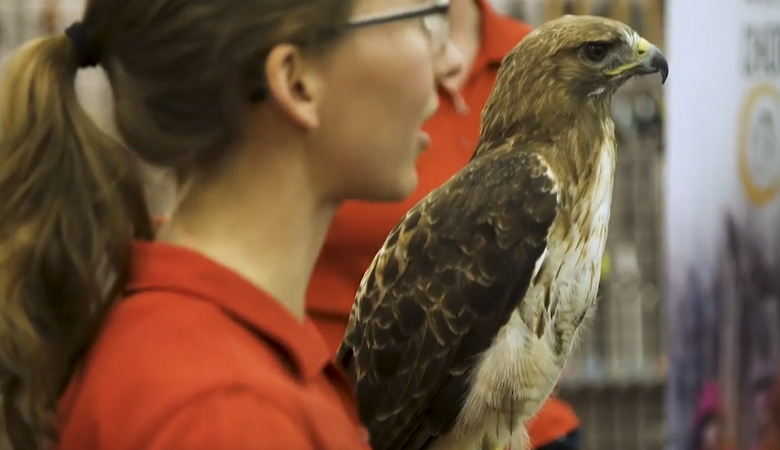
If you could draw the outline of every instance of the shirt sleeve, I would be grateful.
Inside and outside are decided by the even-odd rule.
[[[147,450],[203,450],[226,449],[259,450],[316,450],[309,434],[300,421],[296,421],[283,405],[283,401],[265,398],[250,390],[241,388],[219,390],[194,400],[177,411],[151,436]]]

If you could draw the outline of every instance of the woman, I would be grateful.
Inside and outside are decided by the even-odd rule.
[[[89,0],[82,19],[61,35],[38,39],[22,48],[7,66],[0,90],[0,231],[0,366],[6,426],[16,449],[57,448],[61,450],[188,449],[363,449],[367,440],[358,428],[353,404],[321,338],[304,313],[304,291],[333,214],[344,199],[401,200],[416,188],[415,160],[428,142],[420,127],[436,108],[434,59],[442,56],[447,40],[447,3],[413,0]],[[79,67],[101,65],[113,89],[116,126],[126,146],[118,144],[98,129],[78,103],[73,82]],[[156,238],[141,194],[140,160],[176,173],[179,204]]]

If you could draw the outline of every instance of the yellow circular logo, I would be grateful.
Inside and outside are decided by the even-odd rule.
[[[743,104],[739,119],[737,150],[739,176],[747,197],[750,202],[757,206],[764,206],[775,198],[780,191],[780,91],[772,84],[761,84],[754,87],[748,94]]]

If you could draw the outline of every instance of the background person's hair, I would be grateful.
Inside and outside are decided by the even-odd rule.
[[[100,52],[100,61],[112,85],[116,127],[127,147],[101,131],[80,105],[74,88],[79,59],[64,34],[33,40],[18,51],[7,64],[0,85],[0,281],[0,382],[6,431],[16,449],[36,449],[56,438],[55,409],[59,398],[84,357],[109,307],[122,295],[130,267],[130,245],[132,238],[152,239],[153,233],[142,190],[139,160],[173,171],[180,181],[196,171],[217,163],[240,134],[240,113],[264,71],[264,58],[275,44],[289,42],[304,46],[323,42],[323,36],[333,37],[352,12],[353,0],[88,0],[83,20]]]

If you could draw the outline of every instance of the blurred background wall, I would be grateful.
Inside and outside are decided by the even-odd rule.
[[[737,0],[718,4],[703,0],[671,1],[666,29],[676,79],[665,89],[669,119],[666,124],[667,162],[665,224],[669,344],[668,413],[670,448],[682,450],[709,430],[720,434],[722,449],[755,450],[769,428],[771,390],[776,386],[780,356],[780,199],[780,2],[776,0]],[[713,49],[718,58],[712,58],[704,48]]]

